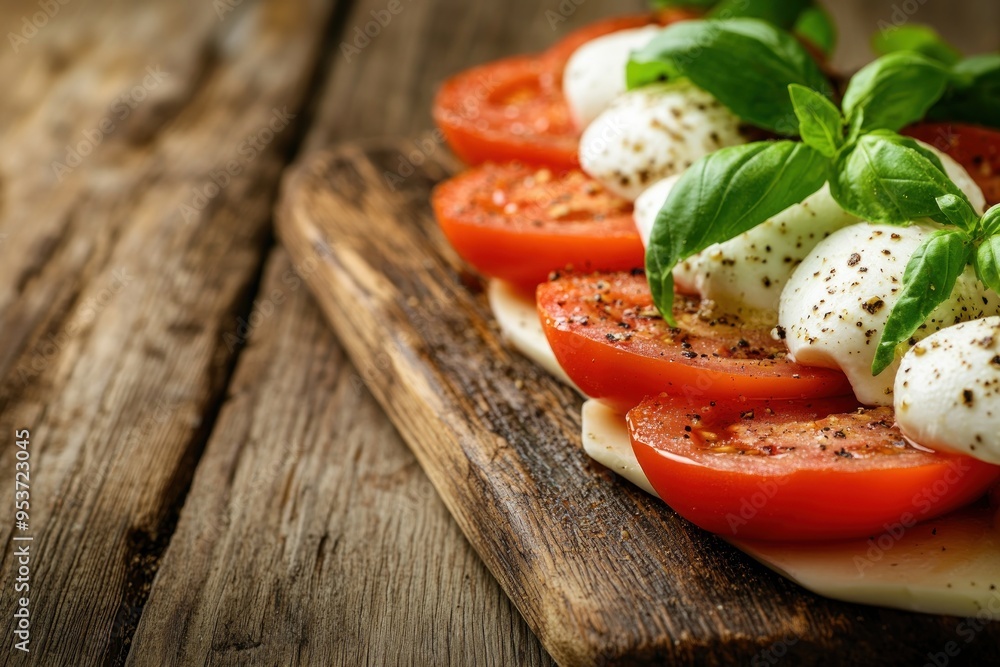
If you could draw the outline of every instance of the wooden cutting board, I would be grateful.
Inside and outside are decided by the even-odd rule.
[[[412,450],[464,533],[556,661],[563,665],[632,664],[923,664],[955,643],[962,663],[997,664],[1000,659],[1000,624],[992,623],[967,642],[961,619],[927,616],[836,602],[813,595],[762,567],[721,540],[692,526],[663,505],[589,459],[580,448],[580,398],[505,346],[489,313],[481,281],[462,264],[436,228],[428,202],[431,188],[458,167],[441,147],[427,155],[409,141],[388,140],[374,143],[351,143],[311,156],[286,175],[277,214],[278,232],[356,366],[355,385],[370,388]]]

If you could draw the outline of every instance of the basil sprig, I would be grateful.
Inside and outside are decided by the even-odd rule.
[[[975,268],[977,276],[991,291],[1000,292],[1000,205],[992,207],[981,219],[966,200],[951,194],[938,196],[936,202],[941,212],[954,227],[939,230],[930,235],[916,250],[906,265],[899,297],[890,314],[877,347],[872,367],[872,375],[878,375],[894,361],[898,346],[909,339],[937,308],[949,298],[959,277],[970,262]]]
[[[787,85],[795,83],[831,95],[830,85],[813,59],[792,35],[758,19],[733,19],[679,22],[664,29],[644,47],[633,53],[626,69],[626,79],[630,89],[661,80],[683,77],[711,94],[740,118],[754,125],[780,134],[795,135],[795,125],[788,122],[794,111],[787,93]]]
[[[917,24],[909,24],[882,31],[873,40],[873,48],[877,53],[888,54],[899,52],[917,52],[942,64],[949,72],[948,85],[940,99],[928,112],[927,117],[932,120],[966,122],[1000,128],[1000,53],[986,54],[962,59],[958,50],[944,40],[931,28]]]
[[[679,262],[716,243],[722,243],[754,227],[783,210],[797,204],[829,182],[831,195],[846,212],[874,223],[902,225],[924,217],[947,223],[948,215],[937,206],[937,197],[950,194],[968,204],[965,194],[947,177],[939,158],[914,140],[894,133],[935,102],[943,90],[948,74],[941,64],[913,52],[887,55],[864,68],[849,82],[841,112],[822,92],[794,83],[788,86],[787,99],[792,111],[783,122],[801,136],[802,144],[787,141],[765,142],[725,148],[699,160],[679,178],[656,218],[646,255],[647,275],[656,306],[667,320],[672,323],[672,271]],[[912,71],[922,71],[930,81],[914,81]]]
[[[667,321],[673,326],[672,303],[674,294],[672,270],[679,261],[716,243],[718,239],[735,237],[787,208],[790,200],[800,201],[820,188],[826,179],[825,157],[806,144],[790,141],[752,143],[714,152],[685,171],[673,189],[677,196],[671,194],[656,218],[646,256],[647,275],[654,301]]]

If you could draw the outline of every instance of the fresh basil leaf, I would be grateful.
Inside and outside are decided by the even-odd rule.
[[[902,287],[898,300],[893,307],[885,326],[877,348],[872,367],[872,375],[877,375],[894,362],[897,346],[911,337],[941,303],[949,298],[957,280],[967,265],[973,247],[969,236],[961,230],[947,229],[934,232],[916,250],[905,268]]]
[[[988,209],[981,219],[981,225],[986,235],[991,236],[1000,234],[1000,204],[997,204]]]
[[[976,253],[975,260],[975,268],[977,276],[984,285],[995,292],[1000,293],[1000,236],[992,236],[981,243]]]
[[[786,30],[792,28],[802,13],[812,4],[812,0],[721,0],[708,15],[712,18],[724,19],[739,18],[750,18],[762,20]]]
[[[956,48],[949,44],[931,27],[919,24],[908,24],[883,30],[874,36],[872,40],[872,47],[876,54],[881,55],[902,51],[911,51],[916,52],[950,66],[961,60],[961,54]]]
[[[672,324],[673,282],[672,271],[678,262],[712,245],[735,237],[804,199],[819,189],[826,181],[829,161],[807,145],[791,141],[755,143],[721,149],[697,161],[682,174],[657,216],[646,252],[647,276],[655,303],[666,320]]]
[[[885,129],[896,130],[924,117],[931,106],[942,97],[949,79],[949,71],[943,64],[913,52],[897,52],[882,57],[866,66],[853,76],[849,83],[843,99],[843,111],[849,120],[861,109],[864,113],[863,130]]]
[[[687,77],[697,86],[710,93],[744,121],[778,133],[795,134],[793,125],[794,111],[787,90],[788,84],[797,83],[829,95],[829,84],[808,52],[789,34],[755,18],[680,22],[667,27],[642,48],[633,53],[626,69],[627,82],[630,89],[666,78]]]
[[[900,224],[927,217],[946,223],[948,218],[939,210],[936,199],[942,195],[952,194],[966,200],[965,195],[945,174],[938,158],[913,140],[885,131],[877,131],[864,135],[837,156],[830,183],[832,196],[846,211],[864,220],[875,223]]]
[[[793,34],[821,50],[824,54],[829,55],[833,53],[837,39],[837,32],[834,22],[826,10],[818,6],[813,6],[806,9],[799,17],[793,28]]]
[[[969,58],[962,61],[953,68],[953,84],[946,92],[943,98],[928,112],[928,117],[934,120],[944,120],[956,122],[967,122],[1000,129],[1000,54],[989,54]]]
[[[960,228],[968,232],[974,232],[980,219],[968,200],[959,197],[952,194],[941,195],[936,199],[938,207],[951,223]]]
[[[844,119],[837,107],[826,97],[810,89],[798,84],[791,84],[789,88],[789,93],[799,124],[799,133],[803,141],[827,157],[833,157],[844,142]]]

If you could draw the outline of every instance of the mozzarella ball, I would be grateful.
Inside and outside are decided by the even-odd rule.
[[[817,245],[792,274],[781,295],[778,334],[784,336],[792,357],[801,364],[841,369],[847,376],[859,401],[871,405],[892,405],[894,380],[900,363],[898,358],[877,377],[871,374],[872,362],[887,319],[901,291],[905,267],[917,247],[939,227],[929,223],[914,224],[908,227],[862,223],[839,230]],[[971,266],[965,268],[949,298],[936,309],[914,335],[914,342],[959,322],[1000,314],[1000,297],[980,284]]]
[[[580,162],[584,171],[623,198],[633,200],[652,183],[671,175],[680,173],[700,158],[723,147],[747,143],[739,119],[710,95],[685,81],[647,86],[630,91],[620,96],[585,129],[580,142]]]
[[[632,52],[644,46],[662,29],[658,26],[652,25],[618,31],[599,37],[584,44],[575,51],[567,62],[563,76],[563,90],[572,118],[579,128],[585,128],[620,95],[626,91],[626,66]]]
[[[650,236],[657,216],[675,184],[680,179],[680,174],[676,174],[658,181],[642,192],[635,201],[633,211],[633,218],[643,242],[644,246],[648,247]]]
[[[904,435],[923,446],[968,455],[995,464],[1000,464],[1000,317],[995,316],[963,323],[943,329],[929,336],[909,350],[902,360],[895,380],[894,401],[897,422]]]

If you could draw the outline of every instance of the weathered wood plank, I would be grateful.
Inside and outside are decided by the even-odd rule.
[[[288,422],[313,422],[311,431],[290,431],[273,415],[275,400],[291,382],[298,386],[340,350],[312,302],[296,295],[250,336],[251,345],[238,367],[236,383],[251,395],[226,406],[204,458],[145,611],[130,659],[133,664],[155,664],[158,659],[230,661],[237,655],[267,664],[308,660],[294,652],[296,638],[311,637],[308,658],[321,664],[549,664],[549,659],[459,531],[414,460],[367,393],[350,397],[336,381],[309,383],[307,399],[287,402]],[[347,16],[332,59],[328,82],[307,143],[315,147],[335,136],[425,130],[430,126],[429,103],[437,80],[462,66],[468,55],[451,53],[457,43],[483,59],[542,46],[596,16],[626,9],[595,2],[554,27],[538,18],[548,9],[530,1],[488,6],[457,2],[410,3],[358,54],[341,50],[385,3],[370,1],[357,4]],[[272,518],[318,504],[331,509],[310,514],[310,531],[299,530],[275,541]],[[238,448],[243,441],[230,436],[229,423],[253,424],[260,437],[282,446]],[[302,472],[283,461],[288,448],[323,456],[323,464]],[[245,609],[258,609],[270,622],[270,633],[254,633],[248,645]],[[243,504],[270,503],[284,483],[291,489],[269,513],[242,512]],[[279,470],[274,484],[238,472],[248,465]],[[274,328],[287,332],[308,331],[316,340],[291,348]],[[350,487],[361,501],[343,496],[316,498],[309,489]],[[287,289],[276,268],[265,277],[260,296]],[[232,571],[254,572],[259,587],[247,591],[232,580]],[[357,386],[375,369],[337,369]],[[205,509],[228,520],[217,530],[205,529]],[[318,556],[324,563],[306,590],[295,572],[313,572]],[[323,543],[339,545],[333,553],[316,555],[315,533]],[[234,654],[229,647],[253,645],[252,652]],[[361,438],[364,455],[349,455]],[[313,611],[286,613],[289,604]],[[442,145],[431,142],[430,152],[444,152]],[[271,263],[285,265],[280,254]]]
[[[258,299],[261,314],[230,388],[230,398],[221,413],[139,627],[128,665],[239,664],[285,665],[420,664],[534,665],[542,662],[539,645],[455,527],[448,514],[343,355],[283,251],[272,256]],[[308,276],[310,264],[296,268]]]
[[[429,189],[449,168],[431,159],[394,191],[387,188],[381,175],[400,148],[400,143],[351,144],[304,164],[286,176],[278,218],[280,235],[297,262],[317,261],[307,279],[357,367],[374,369],[367,384],[402,434],[464,532],[558,663],[745,664],[779,646],[798,664],[913,664],[955,639],[960,619],[916,615],[819,599],[765,569],[717,539],[692,527],[662,505],[590,461],[579,446],[579,397],[504,347],[494,328],[482,294],[438,232],[428,205]],[[1000,660],[1000,625],[993,623],[962,649],[963,658],[986,662]]]
[[[0,79],[11,84],[3,104],[0,233],[5,234],[0,265],[0,375],[4,379],[0,395],[0,469],[14,476],[14,429],[30,429],[32,473],[30,524],[32,558],[30,655],[4,650],[2,662],[78,665],[121,662],[227,382],[234,353],[221,338],[248,303],[267,248],[269,211],[284,152],[294,134],[294,117],[303,101],[330,6],[319,0],[244,3],[221,18],[209,2],[66,4],[20,51],[0,54]],[[0,525],[2,589],[13,591],[14,563],[11,523]],[[5,594],[0,610],[12,619],[15,596]],[[3,645],[14,645],[13,624],[4,623]],[[232,160],[240,172],[225,180],[220,174]]]

